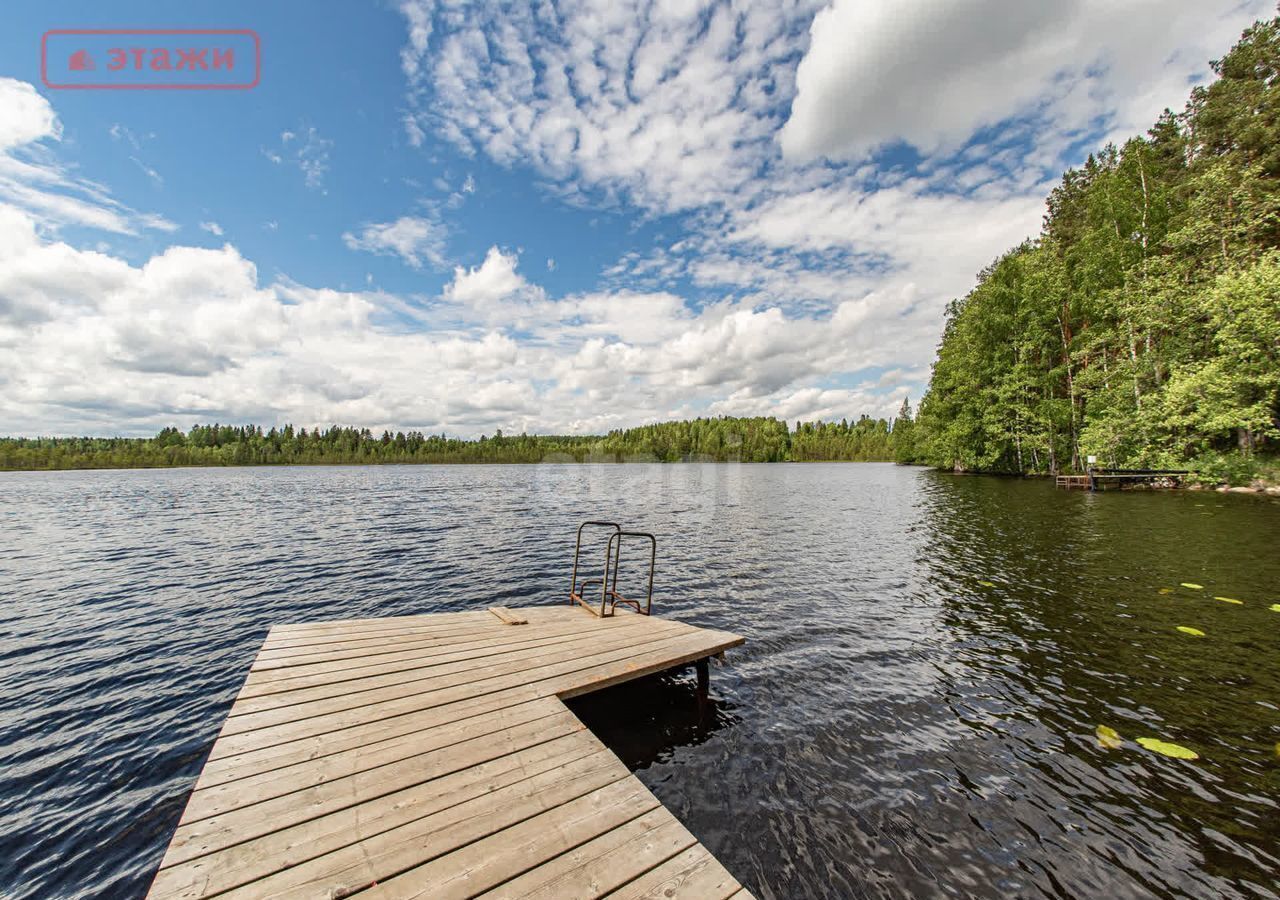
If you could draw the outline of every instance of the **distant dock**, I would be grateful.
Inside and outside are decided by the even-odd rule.
[[[1069,490],[1075,489],[1094,491],[1110,489],[1123,489],[1141,486],[1146,487],[1178,487],[1191,472],[1183,470],[1122,469],[1090,469],[1087,473],[1056,475],[1055,486]]]
[[[600,619],[575,605],[276,626],[271,629],[212,749],[150,890],[149,897],[337,897],[512,898],[644,897],[749,898],[748,892],[560,701],[635,678],[695,662],[705,692],[708,659],[744,642],[738,635],[630,613]]]

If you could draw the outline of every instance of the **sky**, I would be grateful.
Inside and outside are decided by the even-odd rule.
[[[891,415],[925,389],[948,301],[969,291],[980,268],[1039,230],[1046,192],[1094,148],[1144,132],[1166,106],[1177,109],[1251,20],[1274,13],[1270,0],[867,0],[727,2],[397,2],[155,3],[7,3],[0,11],[0,435],[142,435],[203,422],[352,426],[470,436],[494,433],[587,433],[697,415],[773,415],[789,421]],[[261,78],[251,90],[64,90],[41,82],[41,34],[52,28],[226,28],[256,30],[261,42]]]

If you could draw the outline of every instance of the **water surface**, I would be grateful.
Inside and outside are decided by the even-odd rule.
[[[699,716],[689,675],[649,679],[574,702],[574,707],[737,877],[760,897],[1101,896],[1277,897],[1280,893],[1280,613],[1280,501],[1205,493],[1092,495],[1057,491],[1043,482],[959,477],[887,465],[691,465],[282,468],[0,474],[0,897],[131,896],[145,892],[212,741],[270,623],[558,602],[565,592],[574,525],[583,518],[614,518],[659,535],[656,613],[744,634],[749,642],[712,671],[713,708]],[[1133,743],[1144,735],[1174,741],[1200,753],[1196,763],[1161,757]],[[1094,736],[1099,723],[1116,728],[1127,744],[1107,751]],[[1199,639],[1175,631],[1178,624],[1205,631]]]

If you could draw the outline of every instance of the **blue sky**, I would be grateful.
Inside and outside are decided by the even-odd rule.
[[[474,434],[506,431],[593,431],[686,415],[734,413],[811,419],[887,415],[923,389],[946,302],[970,288],[976,270],[1038,228],[1043,196],[1060,172],[1104,141],[1142,132],[1164,106],[1181,107],[1190,86],[1267,4],[1181,0],[1031,4],[1006,0],[835,0],[831,3],[454,5],[415,0],[402,3],[114,3],[6,4],[0,20],[0,434],[142,434],[201,421],[361,425]],[[49,28],[252,28],[262,37],[262,80],[252,91],[74,91],[45,88],[39,77],[40,35]]]

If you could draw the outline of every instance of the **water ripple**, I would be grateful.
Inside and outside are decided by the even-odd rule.
[[[688,676],[665,676],[573,701],[575,709],[729,868],[761,897],[1109,896],[1276,897],[1280,847],[1280,629],[1278,625],[1280,504],[1235,496],[1065,494],[1038,482],[954,477],[888,465],[359,467],[0,474],[0,697],[1,897],[132,896],[144,893],[211,744],[266,630],[274,623],[556,602],[563,597],[577,521],[611,518],[659,536],[655,607],[661,615],[744,633],[750,641],[713,673],[714,706],[699,718]],[[1202,760],[1182,763],[1137,749],[1102,750],[1096,725],[1194,746]],[[1202,628],[1204,640],[1176,633],[1179,623]],[[639,559],[627,559],[623,577],[640,577]],[[1215,602],[1213,595],[1244,598],[1244,607]],[[1185,580],[1207,585],[1200,593],[1177,588]]]

